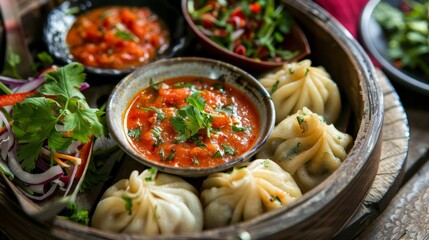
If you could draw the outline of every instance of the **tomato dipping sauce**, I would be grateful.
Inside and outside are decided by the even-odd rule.
[[[223,164],[241,155],[250,149],[256,141],[260,125],[257,110],[247,97],[231,85],[211,79],[189,76],[168,79],[158,84],[153,84],[149,87],[144,89],[135,96],[128,107],[124,119],[129,142],[137,152],[147,159],[168,166],[198,168],[207,168]]]
[[[92,10],[78,17],[76,21],[72,26],[67,34],[66,40],[70,52],[76,60],[86,65],[99,68],[120,69],[126,69],[147,63],[154,60],[158,55],[163,53],[170,46],[170,35],[166,26],[157,15],[152,12],[149,8],[127,7],[112,6]]]

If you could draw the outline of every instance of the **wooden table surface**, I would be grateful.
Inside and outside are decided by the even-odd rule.
[[[408,155],[406,162],[405,175],[400,185],[400,188],[383,212],[359,235],[358,239],[429,239],[429,136],[429,96],[423,96],[410,91],[399,85],[394,83],[396,89],[406,113],[410,131],[410,138]]]

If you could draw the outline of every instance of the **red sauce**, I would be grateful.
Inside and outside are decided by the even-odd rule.
[[[255,143],[259,129],[259,125],[257,111],[248,98],[232,86],[215,80],[196,77],[180,77],[166,80],[155,87],[148,87],[137,94],[131,102],[125,116],[125,120],[129,141],[138,153],[150,160],[165,165],[183,167],[205,168],[223,164],[241,155],[250,149]],[[185,127],[180,129],[181,123],[196,127],[194,115],[195,111],[200,115],[199,119],[208,124],[196,128],[193,132]]]
[[[119,7],[115,6],[96,9],[79,16],[69,31],[66,39],[70,52],[76,60],[88,66],[102,68],[125,69],[144,64],[153,60],[160,54],[167,49],[170,43],[169,32],[159,17],[151,12],[149,8],[125,7]]]

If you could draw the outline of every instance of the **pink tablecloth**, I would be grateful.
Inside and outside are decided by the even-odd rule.
[[[359,23],[360,15],[368,0],[315,0],[315,2],[328,11],[332,15],[347,28],[356,39],[358,35],[358,27]]]

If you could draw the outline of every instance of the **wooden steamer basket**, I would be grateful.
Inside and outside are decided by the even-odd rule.
[[[117,234],[103,231],[64,220],[59,217],[48,223],[40,223],[25,216],[16,201],[0,192],[0,211],[14,222],[9,227],[14,226],[19,229],[12,231],[21,236],[12,236],[18,238],[27,236],[36,239],[62,238],[69,239],[223,239],[258,239],[262,238],[277,239],[327,239],[335,235],[353,214],[361,203],[372,183],[377,171],[381,150],[381,132],[383,120],[383,102],[382,93],[378,84],[373,65],[360,46],[344,28],[319,6],[311,1],[284,0],[295,19],[303,29],[309,41],[312,52],[310,58],[315,66],[323,65],[339,86],[343,100],[343,111],[352,110],[348,128],[355,141],[353,146],[341,167],[326,180],[289,206],[274,210],[249,221],[231,226],[191,234],[148,236]]]

